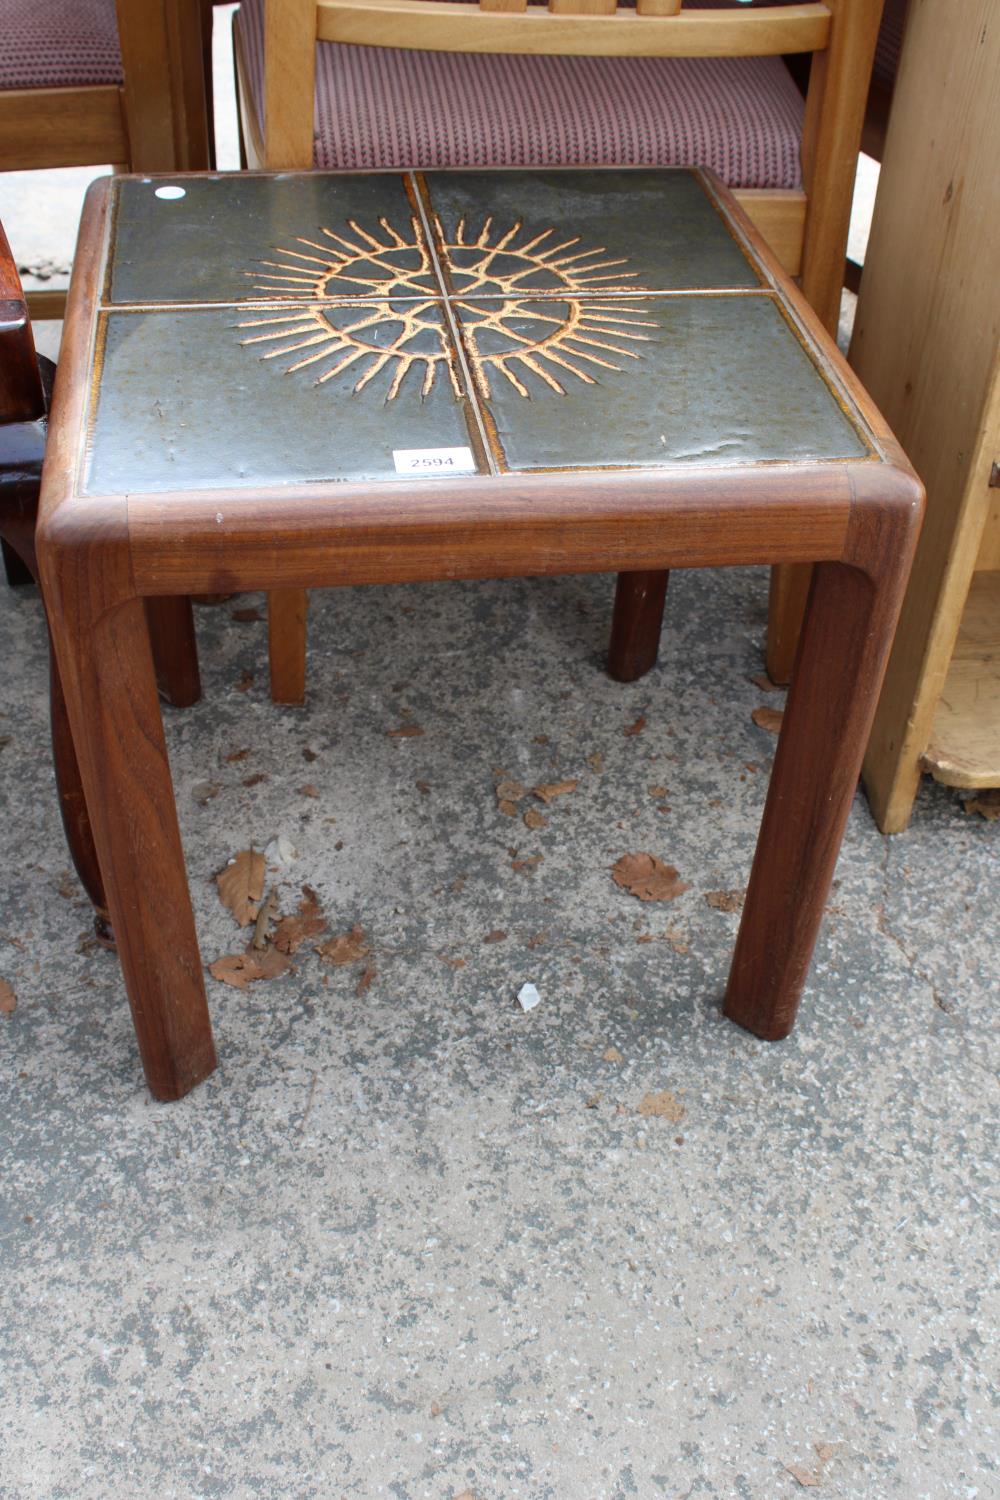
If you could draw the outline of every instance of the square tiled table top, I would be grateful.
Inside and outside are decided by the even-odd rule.
[[[353,174],[239,174],[166,179],[122,178],[114,182],[76,491],[80,495],[252,493],[275,486],[372,482],[432,474],[465,478],[548,472],[854,461],[874,457],[871,436],[846,395],[832,385],[757,257],[728,217],[711,181],[699,172],[632,170]]]

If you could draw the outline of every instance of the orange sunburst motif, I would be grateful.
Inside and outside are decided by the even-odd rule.
[[[525,398],[532,394],[526,382],[529,372],[555,393],[565,395],[567,375],[592,386],[601,371],[621,371],[626,360],[637,360],[654,324],[637,316],[641,308],[622,299],[622,291],[641,291],[624,258],[608,258],[605,248],[580,249],[580,236],[560,239],[553,228],[530,235],[519,221],[497,236],[490,216],[476,233],[462,218],[450,239],[435,225],[444,254],[451,309],[460,326],[468,360],[486,396],[493,394],[491,381],[499,376]],[[286,373],[316,365],[319,385],[354,367],[359,374],[352,390],[361,391],[387,366],[393,370],[385,399],[394,400],[410,370],[419,370],[421,395],[429,393],[439,373],[446,374],[457,397],[461,391],[433,260],[413,220],[409,239],[382,217],[375,235],[351,219],[347,235],[323,228],[316,239],[297,238],[250,275],[254,291],[267,300],[308,304],[258,316],[237,325],[253,332],[244,344],[274,344],[262,357],[284,361]]]

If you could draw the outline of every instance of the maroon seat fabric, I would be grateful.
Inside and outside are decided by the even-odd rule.
[[[114,0],[0,0],[0,91],[122,84],[122,71]]]
[[[712,168],[732,187],[796,188],[800,185],[799,147],[803,113],[802,97],[780,59],[632,59],[479,55],[360,47],[326,43],[318,45],[315,165],[325,169],[545,165],[704,165]],[[243,0],[240,15],[251,85],[259,110],[263,95],[263,0]]]
[[[886,0],[877,41],[873,69],[873,79],[891,90],[894,83],[900,57],[908,0]]]

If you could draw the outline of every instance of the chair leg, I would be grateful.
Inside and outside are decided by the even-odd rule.
[[[200,700],[201,688],[191,599],[184,597],[163,597],[145,600],[145,611],[160,695],[174,707],[189,707]]]
[[[784,685],[791,681],[795,656],[804,616],[812,571],[811,564],[784,564],[772,567],[770,577],[766,663],[768,674],[774,683]]]
[[[725,1000],[725,1014],[765,1040],[781,1039],[792,1029],[857,783],[899,608],[899,568],[887,584],[841,562],[815,566],[794,678],[786,707]]]
[[[618,681],[627,682],[638,680],[656,664],[669,576],[667,571],[622,572],[618,576],[607,667],[610,676]]]
[[[268,600],[270,683],[272,702],[284,704],[302,704],[305,697],[306,656],[306,624],[309,594],[303,589],[283,589],[269,592]]]

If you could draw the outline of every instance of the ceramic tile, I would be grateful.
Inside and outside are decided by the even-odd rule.
[[[784,460],[855,459],[869,452],[772,297],[723,296],[699,298],[637,298],[469,300],[456,306],[468,358],[508,468],[515,470],[696,464],[717,466]]]
[[[697,177],[687,171],[590,170],[435,172],[422,174],[420,180],[439,232],[439,250],[456,294],[516,290],[553,293],[616,289],[656,291],[758,287],[759,279]]]
[[[110,303],[223,302],[290,294],[317,297],[368,297],[381,292],[420,296],[437,286],[419,221],[401,174],[334,174],[302,173],[269,177],[239,174],[147,180],[129,178],[116,185],[115,237],[110,276]],[[184,196],[157,196],[174,191]]]
[[[227,308],[102,314],[100,387],[91,423],[83,493],[178,492],[243,487],[250,494],[264,486],[325,481],[370,481],[399,478],[394,453],[471,449],[466,402],[440,307],[425,303]]]

